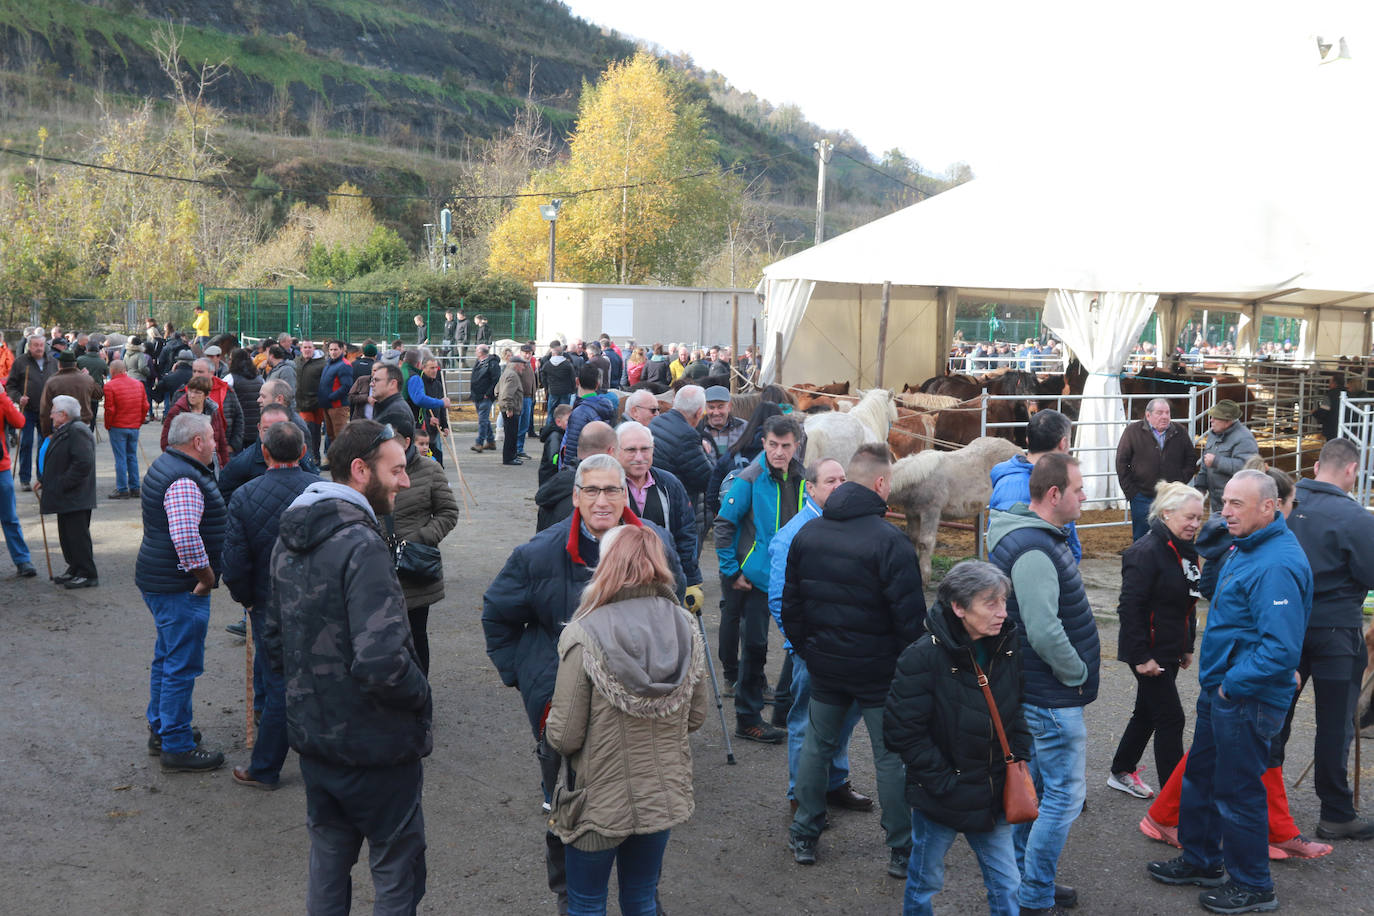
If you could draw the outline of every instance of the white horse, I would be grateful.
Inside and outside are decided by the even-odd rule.
[[[804,425],[806,440],[806,463],[811,466],[824,459],[834,459],[845,467],[861,445],[872,442],[881,443],[886,442],[890,426],[898,417],[891,391],[884,389],[870,389],[848,412],[828,411],[807,416]]]
[[[932,558],[941,519],[960,519],[974,516],[988,505],[992,490],[990,472],[993,466],[1022,452],[1012,441],[994,437],[979,437],[963,448],[950,452],[929,450],[899,460],[893,466],[889,505],[906,515],[908,535],[917,549],[923,581],[929,582]]]

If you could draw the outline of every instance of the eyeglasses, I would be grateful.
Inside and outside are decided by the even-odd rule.
[[[377,435],[366,449],[357,456],[359,459],[365,459],[376,450],[385,442],[396,436],[395,430],[391,424],[384,424]]]
[[[586,486],[577,485],[577,489],[594,500],[603,495],[611,499],[619,498],[624,492],[624,488],[620,486],[608,486],[604,487]]]

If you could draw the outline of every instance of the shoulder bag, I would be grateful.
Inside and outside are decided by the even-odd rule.
[[[1010,749],[998,708],[993,697],[987,676],[975,661],[974,668],[978,683],[983,692],[1004,757],[1006,768],[1003,799],[1006,821],[1010,824],[1026,823],[1038,818],[1038,797],[1026,763],[1015,760]]]
[[[398,578],[413,585],[422,585],[432,583],[443,579],[442,556],[438,548],[399,539],[395,536],[393,516],[388,515],[385,519],[393,551],[394,563]]]

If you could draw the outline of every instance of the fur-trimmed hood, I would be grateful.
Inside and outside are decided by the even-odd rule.
[[[611,602],[571,621],[558,641],[560,657],[566,658],[573,645],[583,646],[583,667],[595,690],[619,711],[636,718],[663,718],[677,713],[689,700],[705,666],[703,645],[696,637],[690,616],[676,603],[671,586],[643,586],[623,590]]]

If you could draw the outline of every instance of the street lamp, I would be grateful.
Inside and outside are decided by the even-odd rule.
[[[549,223],[548,283],[554,282],[555,262],[556,224],[559,212],[563,203],[563,199],[552,199],[549,204],[539,206],[542,217]]]

